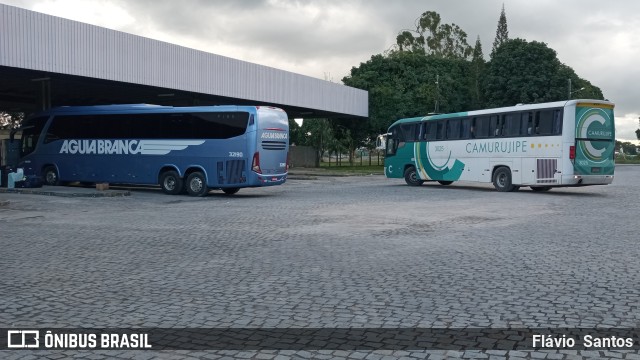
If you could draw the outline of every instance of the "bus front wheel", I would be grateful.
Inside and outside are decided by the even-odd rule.
[[[493,182],[494,186],[498,191],[503,192],[510,192],[518,189],[519,187],[512,185],[512,178],[510,169],[506,167],[499,167],[495,172],[493,178]]]
[[[44,182],[46,185],[55,186],[60,185],[59,175],[58,174],[57,169],[53,166],[48,166],[44,168],[43,173]]]
[[[450,185],[454,182],[452,181],[437,181],[442,185]]]
[[[206,184],[206,179],[203,173],[198,171],[192,173],[187,177],[186,184],[187,191],[189,195],[193,196],[197,196],[201,197],[207,194],[209,190]]]
[[[177,172],[173,170],[169,170],[162,173],[160,180],[160,184],[163,192],[170,195],[176,195],[181,193],[183,186],[183,180]]]
[[[406,183],[411,186],[419,186],[423,184],[425,182],[419,178],[415,167],[411,166],[406,169],[404,173],[404,178]]]

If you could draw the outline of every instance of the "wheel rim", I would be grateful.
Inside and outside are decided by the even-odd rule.
[[[168,176],[170,177],[166,177],[164,181],[164,186],[166,190],[172,191],[175,189],[176,185],[176,180],[174,177]]]
[[[190,188],[194,193],[198,193],[202,191],[204,185],[202,179],[201,179],[198,177],[194,177],[190,182]]]
[[[501,187],[505,187],[506,185],[506,181],[507,177],[506,174],[502,173],[498,175],[497,181],[499,186]]]
[[[409,177],[411,182],[413,183],[417,183],[418,180],[416,171],[411,171]]]
[[[55,172],[51,171],[50,171],[46,173],[46,180],[48,184],[55,184],[57,180],[57,176]]]

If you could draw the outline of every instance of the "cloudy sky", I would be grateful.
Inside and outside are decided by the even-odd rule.
[[[505,6],[510,37],[544,42],[557,51],[559,60],[573,68],[579,76],[600,87],[606,98],[616,102],[617,139],[634,140],[640,114],[640,29],[640,0],[619,0],[604,2],[600,0],[369,0],[139,0],[0,0],[2,3],[105,27],[302,74],[338,82],[355,66],[388,49],[395,43],[395,37],[400,30],[412,28],[415,21],[424,11],[433,10],[440,14],[444,23],[455,23],[467,32],[470,45],[479,36],[487,58],[494,38],[501,7]]]

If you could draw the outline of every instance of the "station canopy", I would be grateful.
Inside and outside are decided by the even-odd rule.
[[[175,106],[228,105],[262,105],[275,106],[284,109],[290,118],[330,118],[335,117],[360,119],[368,117],[368,95],[366,91],[290,72],[130,34],[6,5],[0,3],[0,111],[20,111],[29,113],[57,106],[120,104],[142,103]]]

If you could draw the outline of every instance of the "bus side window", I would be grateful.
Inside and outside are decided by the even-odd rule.
[[[530,136],[533,135],[533,115],[531,112],[527,112],[522,114],[522,135],[526,136]]]
[[[502,116],[494,115],[490,117],[490,127],[489,136],[492,137],[500,136],[501,135],[502,125],[502,121],[501,117]]]
[[[529,112],[524,112],[521,114],[521,118],[520,120],[521,124],[520,129],[520,135],[525,136],[530,135],[531,133],[532,122],[531,121],[531,113]]]
[[[56,140],[62,139],[66,139],[79,138],[79,136],[76,136],[77,128],[74,128],[72,119],[68,116],[54,116],[49,125],[44,141],[44,143],[49,143]]]
[[[474,119],[475,123],[475,137],[478,138],[488,138],[491,130],[490,127],[490,120],[488,116],[483,116],[485,117],[478,117]]]
[[[436,136],[436,140],[443,140],[445,137],[445,121],[443,120],[439,121],[437,121],[436,126],[437,124]]]
[[[472,130],[476,130],[472,128],[472,119],[470,118],[466,118],[461,121],[461,127],[460,138],[463,139],[468,139],[472,138]]]
[[[461,123],[460,119],[449,119],[447,122],[447,132],[446,137],[447,139],[456,140],[460,138],[460,127]]]
[[[519,114],[515,113],[510,113],[512,114],[507,114],[503,116],[503,121],[502,136],[520,136],[521,120]]]
[[[416,126],[416,141],[422,141],[424,136],[424,123],[418,123]]]
[[[413,123],[409,123],[411,124],[405,124],[401,125],[401,129],[404,136],[403,135],[403,140],[409,142],[416,141],[418,138],[416,128],[417,130],[419,124]]]
[[[45,136],[44,142],[45,144],[58,140],[63,139],[63,135],[58,132],[56,128],[52,125],[50,125]]]
[[[431,121],[427,121],[426,123],[425,121],[425,135],[424,139],[428,141],[431,141],[436,139],[436,123]]]
[[[553,121],[553,134],[556,135],[561,135],[562,133],[562,118],[563,114],[561,110],[554,110]]]
[[[536,124],[536,134],[541,135],[551,135],[553,132],[553,114],[554,110],[542,110],[537,113]]]

